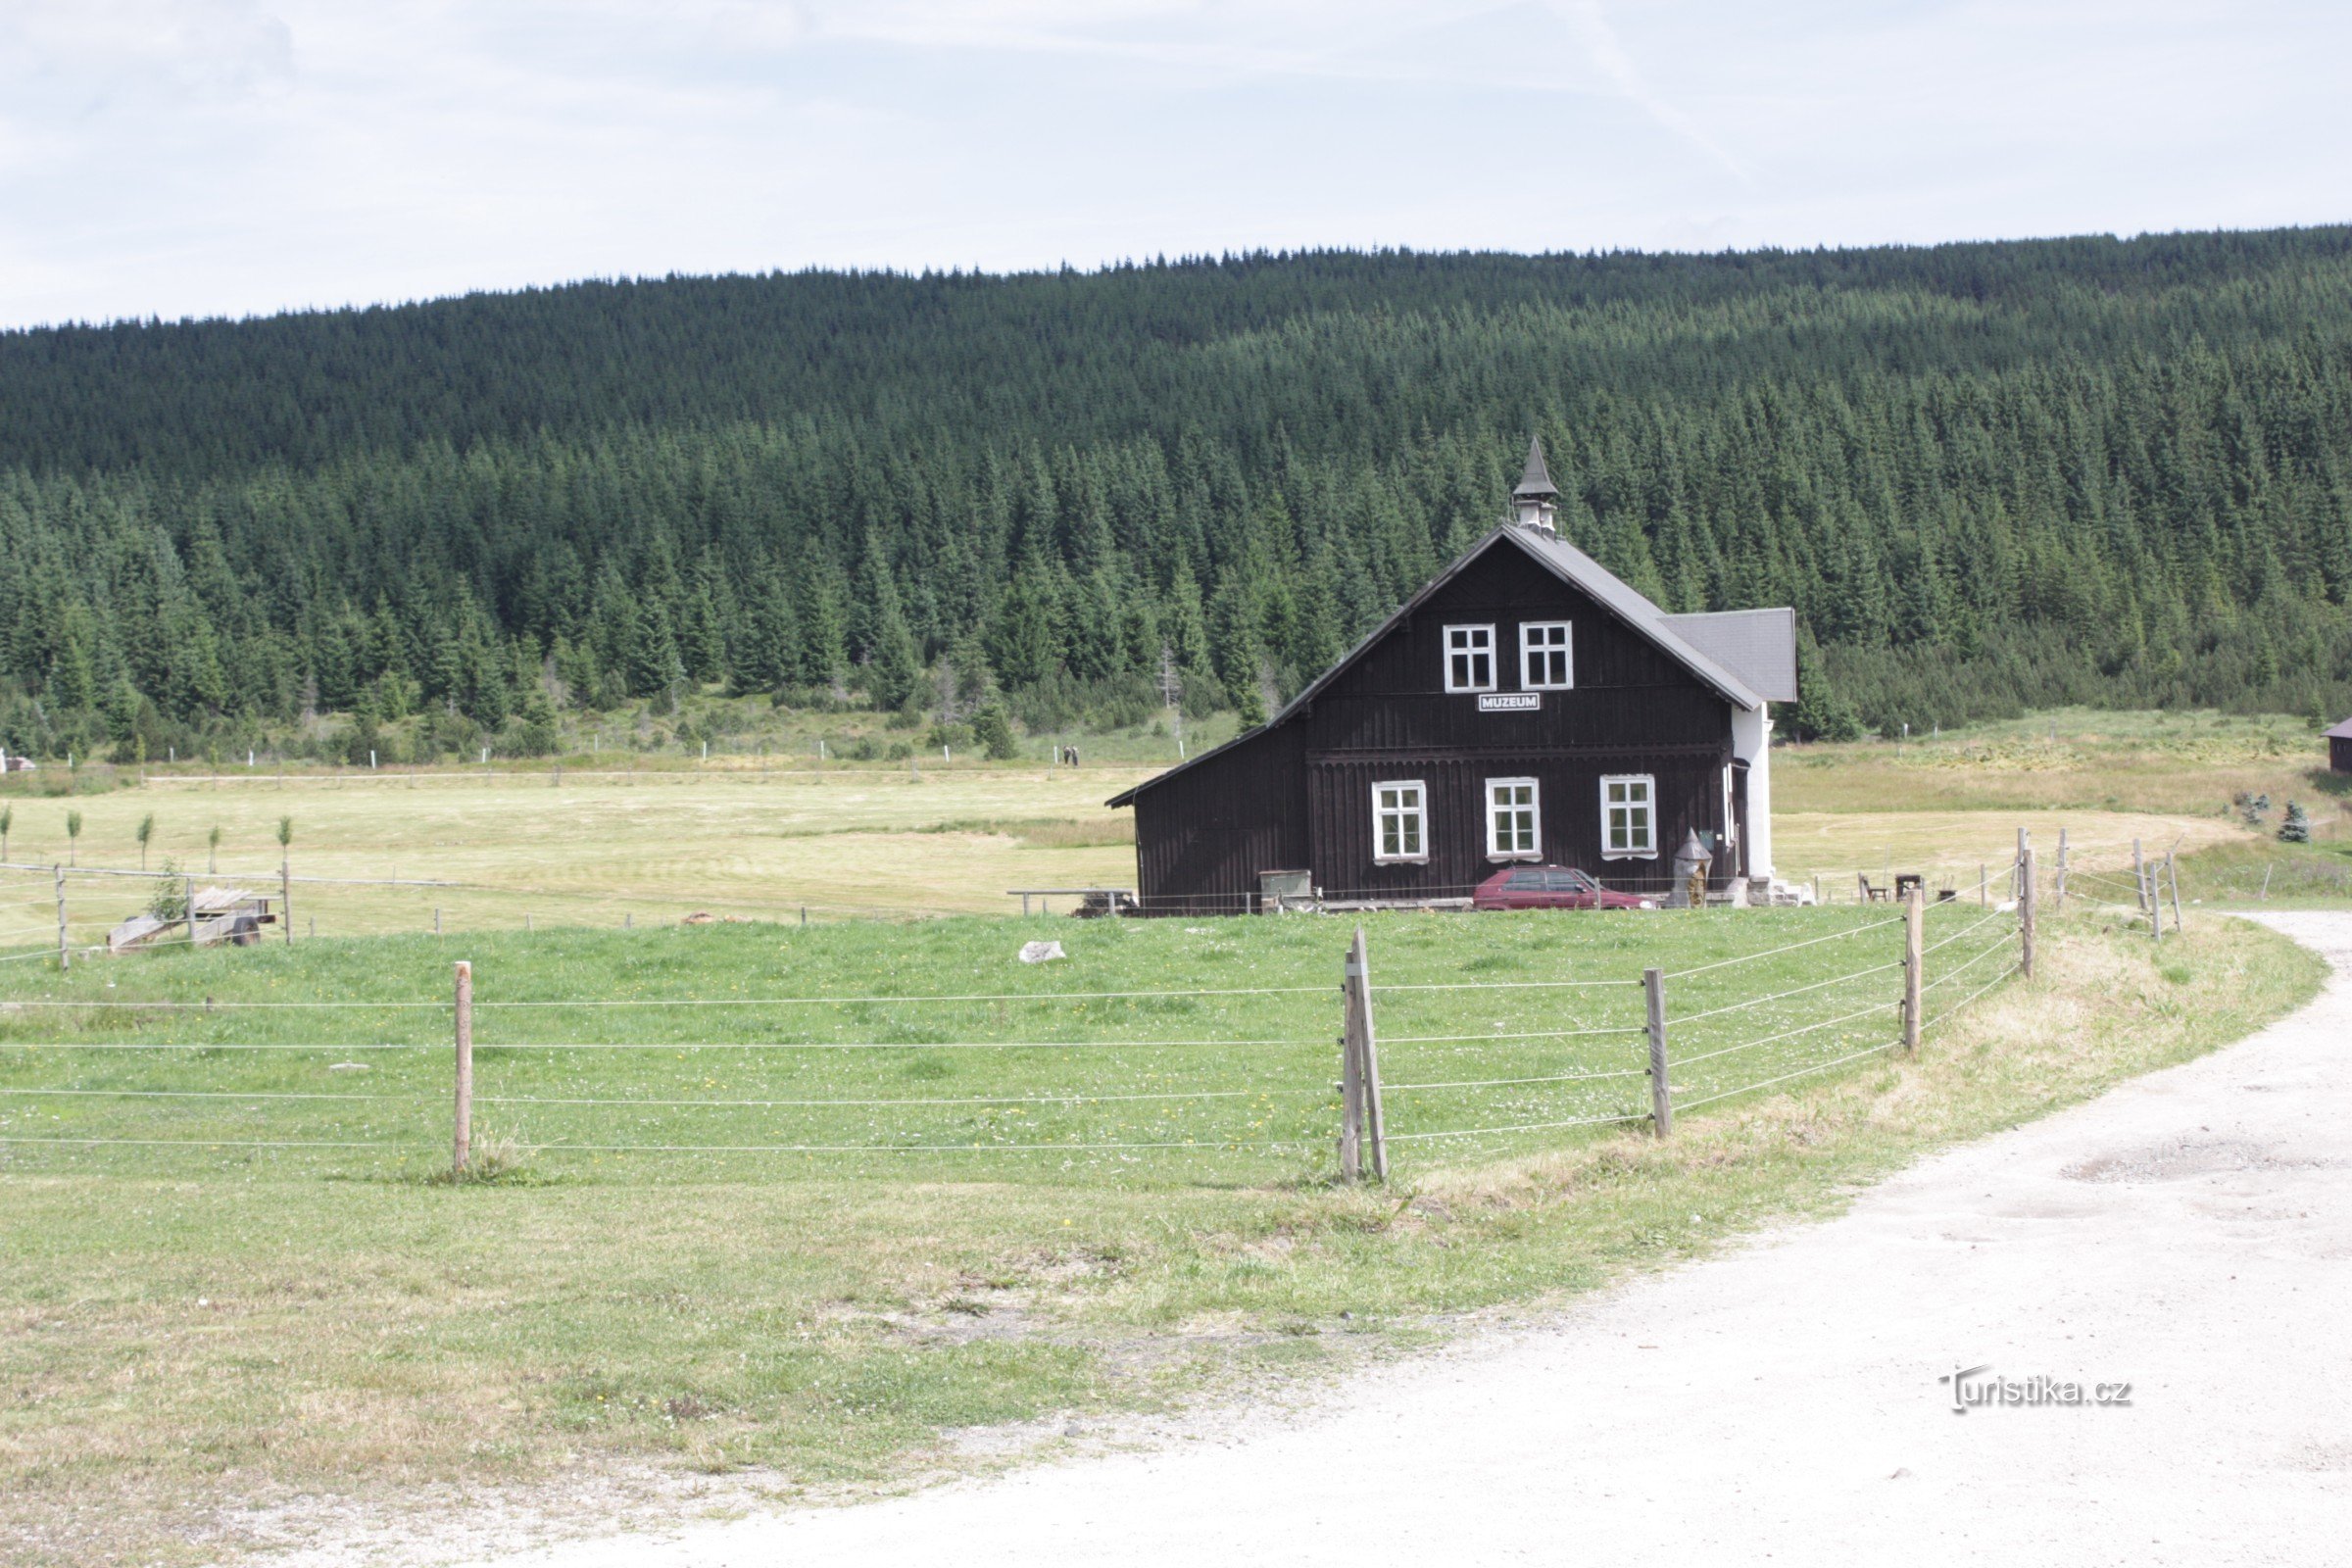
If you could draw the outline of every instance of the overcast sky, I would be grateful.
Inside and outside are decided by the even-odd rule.
[[[0,325],[122,317],[244,314],[616,275],[827,266],[1018,269],[1258,247],[1399,245],[1525,250],[1809,245],[2342,221],[2352,211],[2352,4],[2024,0],[2013,3],[1684,0],[0,0]]]

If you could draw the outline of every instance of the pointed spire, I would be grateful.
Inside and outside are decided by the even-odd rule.
[[[1541,445],[1540,436],[1533,436],[1531,442],[1525,466],[1521,479],[1513,493],[1515,498],[1547,499],[1556,497],[1558,492],[1549,475]]]

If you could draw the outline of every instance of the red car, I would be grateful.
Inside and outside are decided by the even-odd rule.
[[[1496,872],[1476,888],[1471,905],[1478,910],[1549,908],[1654,909],[1660,906],[1655,899],[1608,891],[1580,869],[1552,866],[1516,866]]]

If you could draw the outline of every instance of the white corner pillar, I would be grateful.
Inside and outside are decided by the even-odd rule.
[[[1746,821],[1748,873],[1751,882],[1769,885],[1775,875],[1772,857],[1772,815],[1770,770],[1770,744],[1773,722],[1765,705],[1751,709],[1734,709],[1732,726],[1735,758],[1747,764]]]

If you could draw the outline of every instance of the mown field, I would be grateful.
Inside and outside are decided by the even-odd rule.
[[[0,874],[0,950],[55,932],[48,864],[119,868],[172,864],[207,879],[270,888],[278,868],[277,823],[293,818],[295,875],[352,881],[296,884],[296,932],[329,936],[477,930],[670,923],[694,911],[767,921],[1018,910],[1009,889],[1134,884],[1133,819],[1101,804],[1149,771],[1132,765],[795,763],[792,770],[741,757],[637,762],[606,756],[578,765],[429,773],[357,770],[243,775],[151,768],[144,785],[66,798],[38,794],[39,781],[11,783],[0,802],[13,815],[5,858],[32,868]],[[2226,851],[2213,864],[2278,860],[2267,840],[2291,798],[2307,805],[2322,848],[2344,842],[2344,789],[2300,719],[2070,711],[1910,742],[1783,748],[1775,757],[1776,860],[1784,878],[1850,899],[1857,873],[1926,872],[1941,885],[1972,885],[1979,866],[2005,861],[2023,825],[2048,858],[2062,826],[2084,864],[2126,864],[2135,838],[2152,853]],[[75,942],[95,942],[145,901],[138,885],[76,877],[69,906]],[[2233,797],[2260,793],[2275,803],[2264,831],[2252,831],[2230,810]],[[78,841],[66,831],[70,811],[83,816]],[[144,858],[136,830],[152,816]]]
[[[1773,1215],[1814,1212],[1914,1152],[2077,1099],[2119,1076],[2220,1044],[2309,994],[2316,961],[2262,932],[2212,919],[2158,952],[2124,921],[2084,911],[2048,927],[2042,975],[1967,1000],[2014,952],[2008,917],[1964,905],[1934,913],[1928,1043],[1916,1058],[1863,1049],[1891,1039],[1897,933],[1878,910],[1378,918],[1368,923],[1396,1169],[1385,1190],[1332,1183],[1341,921],[1054,922],[1069,959],[1026,968],[1012,951],[1045,923],[991,920],[552,933],[366,939],[9,970],[0,987],[0,1136],[8,1199],[0,1226],[0,1535],[13,1561],[205,1560],[474,1491],[533,1510],[579,1508],[584,1477],[621,1489],[695,1472],[794,1495],[971,1464],[953,1434],[981,1424],[1148,1408],[1423,1340],[1468,1312],[1544,1299],[1702,1249]],[[477,1126],[506,1164],[497,1182],[447,1185],[449,965],[462,950],[477,966]],[[1633,1034],[1640,1006],[1631,976],[1666,966],[1683,1118],[1664,1146],[1637,1125],[1546,1125],[1638,1110],[1646,1094]],[[882,1000],[672,1009],[638,1003],[857,996]]]

